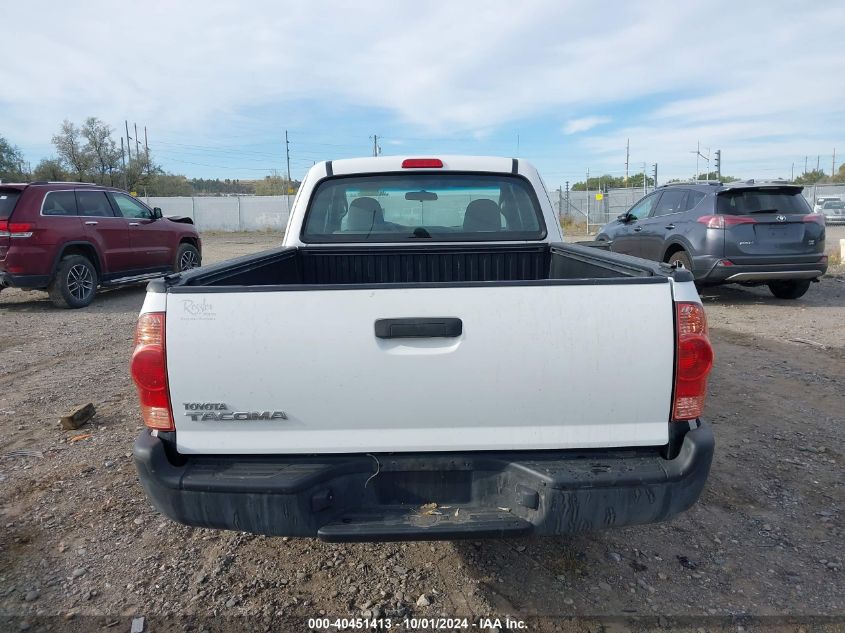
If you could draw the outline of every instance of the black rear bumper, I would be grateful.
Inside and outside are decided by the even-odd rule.
[[[356,455],[292,456],[179,456],[160,439],[145,431],[134,444],[134,458],[141,482],[155,506],[173,520],[199,527],[239,530],[261,534],[318,537],[331,541],[422,540],[493,537],[525,534],[554,535],[665,520],[689,508],[698,499],[708,475],[715,446],[711,428],[701,423],[685,434],[676,457],[665,460],[659,448],[576,451],[545,451]]]
[[[50,275],[20,275],[8,273],[7,271],[0,271],[0,287],[12,287],[34,289],[46,288],[50,282]]]

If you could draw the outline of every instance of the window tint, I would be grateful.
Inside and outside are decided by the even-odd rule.
[[[77,205],[75,195],[73,191],[55,191],[53,192],[48,192],[45,197],[42,208],[42,215],[73,216],[77,215]]]
[[[121,215],[126,218],[145,219],[150,219],[151,215],[149,210],[139,202],[133,198],[125,194],[117,193],[112,193],[111,195],[117,206]]]
[[[652,209],[657,199],[657,194],[652,194],[641,200],[630,209],[628,213],[638,219],[642,219],[649,216]]]
[[[685,209],[688,210],[692,209],[698,205],[698,203],[706,197],[706,194],[700,191],[690,190],[688,193]]]
[[[845,204],[841,201],[829,201],[824,203],[824,209],[841,209],[845,208]]]
[[[314,192],[305,221],[302,236],[306,242],[406,242],[410,239],[429,239],[439,241],[508,240],[541,239],[545,234],[539,203],[523,178],[507,175],[481,175],[410,173],[335,178],[323,181]]]
[[[0,190],[0,219],[5,219],[9,218],[20,196],[20,192],[16,190]]]
[[[687,190],[683,189],[667,189],[662,193],[653,213],[654,216],[659,216],[676,213],[683,210],[684,203],[687,195]]]
[[[105,192],[101,191],[78,191],[76,192],[78,211],[80,216],[111,217],[114,215],[112,209]]]
[[[742,215],[758,213],[794,214],[805,215],[811,213],[811,209],[800,191],[792,190],[765,189],[757,190],[724,191],[717,196],[717,212],[721,214],[734,215]]]

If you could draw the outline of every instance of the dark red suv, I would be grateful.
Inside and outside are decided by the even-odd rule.
[[[36,182],[31,184],[0,184],[0,291],[5,287],[48,290],[51,300],[59,307],[82,308],[92,301],[99,286],[121,285],[199,266],[201,262],[201,241],[190,218],[164,218],[159,208],[152,209],[123,191],[107,187],[77,183]]]

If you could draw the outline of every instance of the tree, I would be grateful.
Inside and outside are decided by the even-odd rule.
[[[81,130],[68,120],[64,120],[59,133],[52,137],[52,142],[55,146],[59,157],[70,169],[79,182],[84,182],[92,166],[91,156],[83,145]]]
[[[641,188],[643,184],[644,173],[640,172],[632,175],[626,181],[624,177],[615,177],[607,174],[595,177],[589,179],[586,187],[584,182],[577,182],[572,186],[571,190],[575,191],[594,190],[602,190],[614,188]],[[652,177],[646,177],[646,181],[649,187],[655,183]]]
[[[194,194],[193,189],[190,183],[185,176],[173,174],[159,173],[153,177],[151,182],[147,187],[147,194],[154,196],[190,196]]]
[[[19,148],[12,145],[2,136],[0,136],[0,181],[5,182],[25,179],[22,166],[24,161],[23,156]]]
[[[740,179],[735,177],[725,175],[719,176],[716,171],[711,171],[711,172],[699,174],[697,180],[709,180],[720,181],[725,183],[734,182]]]
[[[804,173],[795,178],[795,182],[798,184],[814,184],[825,179],[826,175],[824,171],[819,169],[813,170]]]
[[[56,158],[44,159],[40,160],[33,173],[32,178],[36,181],[67,181],[69,177],[63,166],[61,160]]]
[[[121,167],[121,154],[112,136],[112,128],[95,117],[88,117],[81,128],[81,136],[87,141],[83,151],[87,156],[88,160],[93,166],[97,174],[94,180],[99,184],[114,186]]]

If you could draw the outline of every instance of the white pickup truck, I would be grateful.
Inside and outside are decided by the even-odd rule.
[[[689,271],[564,241],[559,221],[536,169],[522,159],[446,156],[439,158],[378,157],[324,162],[313,166],[300,186],[281,247],[152,281],[139,318],[131,367],[147,429],[137,440],[133,453],[141,481],[154,505],[172,519],[191,525],[273,535],[316,536],[329,541],[410,540],[494,537],[531,533],[548,535],[664,520],[690,507],[699,497],[709,472],[714,444],[711,428],[699,419],[713,357],[702,306]]]

